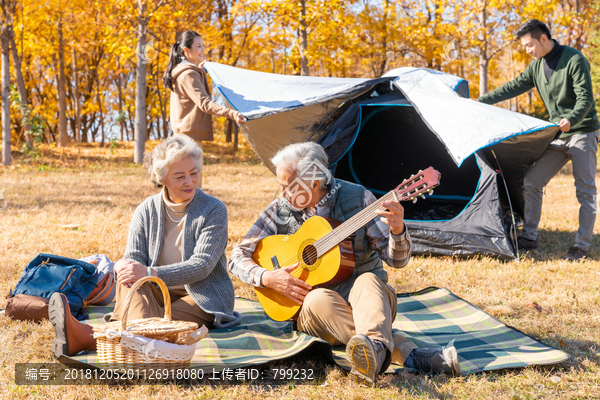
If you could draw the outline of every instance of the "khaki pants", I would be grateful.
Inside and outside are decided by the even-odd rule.
[[[134,294],[131,300],[127,316],[127,320],[158,317],[164,317],[164,305],[163,296],[161,290],[149,282],[142,285]],[[168,290],[171,297],[171,312],[173,320],[178,320],[189,321],[198,323],[198,326],[206,325],[207,329],[214,329],[214,315],[207,313],[200,308],[185,290]],[[125,302],[129,289],[122,284],[117,283],[116,294],[115,296],[116,304],[110,321],[119,321],[123,312]]]
[[[402,365],[408,356],[417,346],[400,334],[392,334],[392,324],[396,316],[397,300],[395,290],[371,273],[364,273],[357,278],[350,292],[347,303],[337,292],[323,288],[313,289],[306,297],[297,319],[297,326],[298,330],[320,338],[333,345],[346,344],[356,334],[366,334],[370,339],[382,341],[392,353],[392,362]]]

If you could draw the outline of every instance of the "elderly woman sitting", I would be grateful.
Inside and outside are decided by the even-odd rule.
[[[225,251],[227,243],[227,210],[222,202],[197,188],[202,151],[191,138],[182,134],[174,134],[145,156],[145,165],[150,174],[150,179],[161,192],[146,199],[135,211],[130,226],[124,258],[116,262],[114,268],[117,281],[116,305],[110,321],[120,320],[129,287],[142,277],[150,275],[158,277],[164,281],[169,289],[172,303],[172,319],[196,322],[210,329],[234,326],[241,322],[240,314],[234,311],[234,289],[227,271]],[[95,350],[96,345],[91,326],[79,322],[71,316],[66,296],[55,292],[50,299],[49,314],[56,336],[53,342],[53,352],[57,358],[63,355],[73,355],[83,350]],[[153,284],[144,284],[133,295],[127,316],[128,320],[164,316],[164,306],[161,291]]]

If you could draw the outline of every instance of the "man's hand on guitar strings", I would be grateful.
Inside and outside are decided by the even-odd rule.
[[[302,304],[306,295],[307,295],[312,288],[312,286],[301,280],[292,276],[291,272],[299,266],[299,262],[293,265],[273,271],[266,271],[262,274],[261,281],[262,285],[266,287],[274,290],[284,295],[298,304]]]
[[[388,210],[377,210],[376,213],[382,217],[381,221],[388,225],[392,234],[397,235],[401,235],[405,229],[405,225],[403,221],[404,217],[404,209],[400,203],[395,201],[384,201],[381,206]]]

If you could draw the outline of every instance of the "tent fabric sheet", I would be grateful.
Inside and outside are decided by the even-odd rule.
[[[456,164],[460,166],[463,161],[478,150],[512,137],[554,126],[558,130],[555,124],[508,110],[469,100],[459,96],[451,86],[460,82],[460,78],[452,77],[446,74],[426,69],[400,68],[389,72],[389,76],[373,79],[308,77],[290,76],[252,71],[220,64],[208,62],[204,65],[213,81],[232,107],[251,119],[255,119],[329,101],[338,98],[345,98],[388,80],[393,80],[395,85],[416,108],[424,120],[445,146]],[[327,114],[321,113],[321,120],[314,120],[314,115],[294,114],[286,129],[276,129],[271,123],[257,124],[245,124],[241,128],[252,144],[254,135],[265,141],[269,137],[281,143],[291,143],[319,139],[314,128],[327,119]],[[274,154],[270,146],[253,146],[263,161]],[[296,129],[292,140],[287,141],[289,128]],[[266,127],[269,131],[267,138],[262,132]]]
[[[498,107],[496,107],[461,97],[445,84],[441,83],[430,73],[426,70],[420,70],[421,79],[403,79],[401,75],[393,82],[411,103],[416,107],[423,119],[446,147],[448,151],[458,166],[467,158],[478,150],[485,148],[514,136],[537,131],[554,126],[557,132],[559,130],[556,124]]]
[[[276,113],[327,101],[361,89],[371,85],[370,79],[350,78],[329,78],[285,75],[266,73],[238,68],[211,62],[206,62],[205,67],[214,83],[232,106],[249,119],[255,119]]]
[[[393,327],[394,331],[401,333],[421,347],[441,346],[453,341],[457,349],[463,375],[492,370],[559,363],[569,358],[567,354],[542,343],[523,333],[504,324],[446,289],[429,288],[418,292],[398,295],[397,315]],[[346,358],[343,346],[334,348],[323,340],[293,330],[291,321],[277,322],[268,318],[258,302],[236,298],[235,309],[242,314],[242,325],[225,329],[212,330],[198,345],[191,367],[211,372],[256,366],[272,361],[286,359],[310,348],[326,360],[334,360],[339,367],[350,370],[349,362]],[[99,361],[95,351],[70,357],[63,357],[60,361],[64,363],[100,367]],[[88,307],[89,317],[87,323],[94,325],[103,322],[102,316],[112,307]],[[404,367],[393,365],[386,371],[390,373],[399,372]]]
[[[469,98],[468,84],[466,80],[443,72],[424,68],[404,67],[400,67],[392,70],[384,74],[383,77],[396,77],[396,81],[411,86],[418,84],[422,87],[436,93],[441,92],[448,92],[448,88],[465,98]]]

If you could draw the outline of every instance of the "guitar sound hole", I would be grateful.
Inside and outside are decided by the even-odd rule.
[[[303,249],[302,256],[303,261],[305,265],[312,265],[316,263],[318,258],[317,256],[317,252],[316,248],[312,245],[308,245]]]

